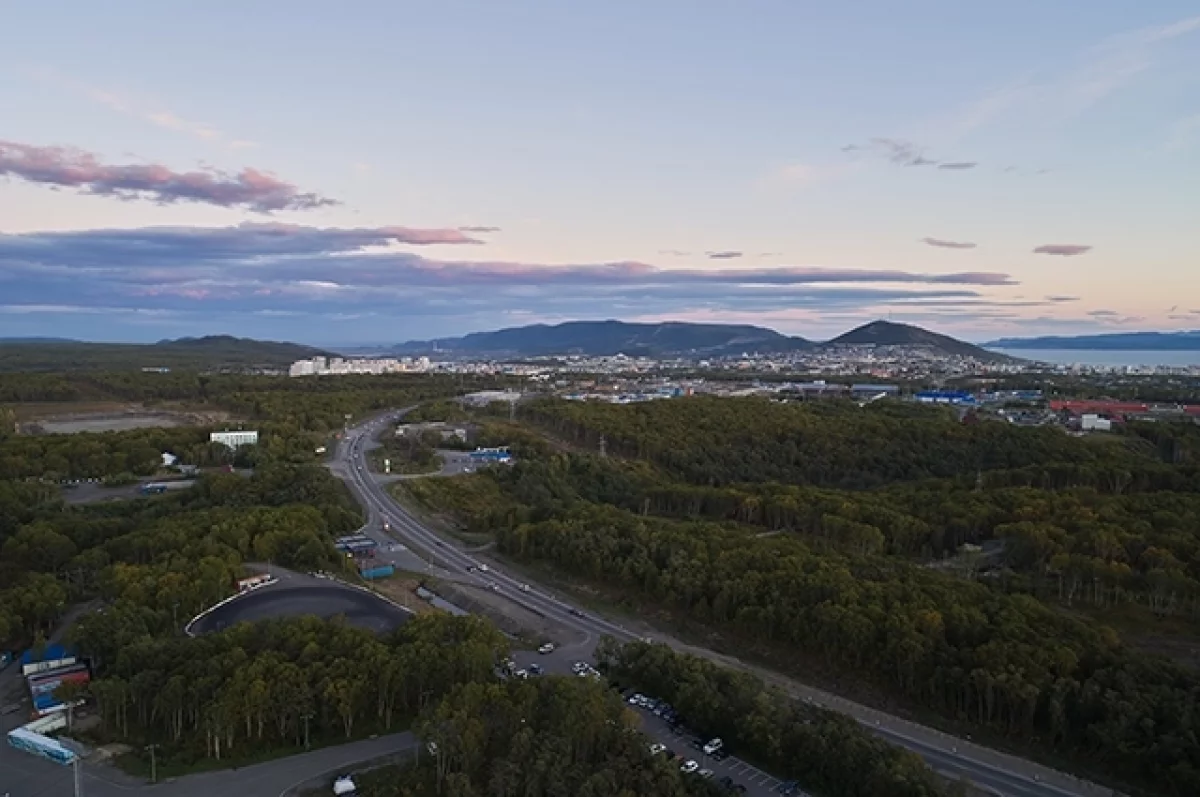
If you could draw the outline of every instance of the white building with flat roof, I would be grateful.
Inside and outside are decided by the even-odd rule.
[[[237,448],[246,445],[256,445],[258,442],[258,431],[245,431],[240,430],[234,431],[211,432],[210,437],[210,442],[222,444],[230,448]]]

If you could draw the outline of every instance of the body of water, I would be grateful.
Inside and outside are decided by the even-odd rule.
[[[1065,365],[1075,364],[1105,367],[1142,367],[1165,366],[1177,367],[1200,366],[1200,351],[1152,351],[1130,350],[1054,349],[992,349],[999,353],[1020,358]]]

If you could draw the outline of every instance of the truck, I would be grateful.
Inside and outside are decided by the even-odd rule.
[[[141,486],[140,493],[144,495],[156,495],[165,493],[167,490],[167,485],[160,483],[148,483]]]

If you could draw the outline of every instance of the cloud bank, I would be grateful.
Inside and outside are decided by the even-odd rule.
[[[0,140],[0,177],[7,177],[56,188],[70,188],[88,194],[113,196],[124,199],[142,199],[164,204],[195,202],[229,208],[240,208],[259,213],[287,210],[308,210],[338,204],[335,200],[314,193],[302,192],[294,185],[265,172],[248,167],[234,175],[214,169],[180,172],[155,164],[104,165],[95,154],[65,147],[42,147]]]
[[[550,318],[710,312],[778,312],[809,308],[814,312],[872,312],[875,307],[990,302],[982,290],[1015,284],[1007,274],[992,272],[945,273],[791,265],[706,268],[668,268],[635,261],[547,264],[476,259],[441,260],[404,250],[406,246],[479,243],[457,228],[421,229],[400,226],[348,229],[267,223],[214,228],[164,227],[0,234],[0,289],[6,317],[28,319],[23,334],[36,332],[35,322],[64,333],[81,334],[78,318],[99,326],[107,314],[125,324],[160,324],[159,337],[180,334],[180,327],[165,329],[173,320],[201,325],[203,319],[259,320],[268,335],[313,339],[314,319],[363,324],[366,331],[383,319],[391,337],[416,337]],[[134,315],[120,309],[142,307],[147,312]]]

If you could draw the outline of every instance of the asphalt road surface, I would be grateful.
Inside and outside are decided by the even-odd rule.
[[[414,551],[425,552],[430,572],[442,572],[495,589],[522,607],[563,628],[573,640],[550,657],[548,671],[561,673],[564,659],[591,660],[595,642],[604,633],[626,642],[641,637],[641,633],[587,612],[532,583],[526,584],[460,549],[430,529],[396,502],[368,468],[366,452],[376,445],[373,438],[381,428],[398,420],[408,410],[397,410],[347,430],[328,466],[346,482],[369,514],[364,532],[386,545],[398,538]],[[849,715],[889,741],[918,753],[937,771],[950,778],[966,778],[976,785],[1005,797],[1110,797],[1114,791],[1022,759],[1004,754],[812,688],[791,684],[788,690],[796,696]],[[655,639],[679,648],[684,646],[655,632]],[[384,521],[390,526],[390,534],[383,531]],[[720,661],[725,657],[704,653]]]
[[[82,779],[86,797],[132,797],[136,795],[152,795],[156,797],[216,797],[226,795],[241,797],[280,797],[293,787],[328,773],[351,768],[356,763],[414,749],[417,740],[409,733],[402,733],[313,751],[243,768],[198,774],[152,784],[126,776],[111,767],[85,767]],[[0,794],[12,797],[67,797],[74,794],[72,770],[17,751],[11,751],[12,755],[0,760]]]
[[[190,634],[203,634],[227,628],[242,622],[250,622],[278,617],[309,615],[328,618],[343,615],[348,624],[377,633],[386,633],[409,620],[410,614],[370,592],[347,586],[335,581],[295,575],[287,581],[280,581],[243,594],[205,614],[188,628]]]

